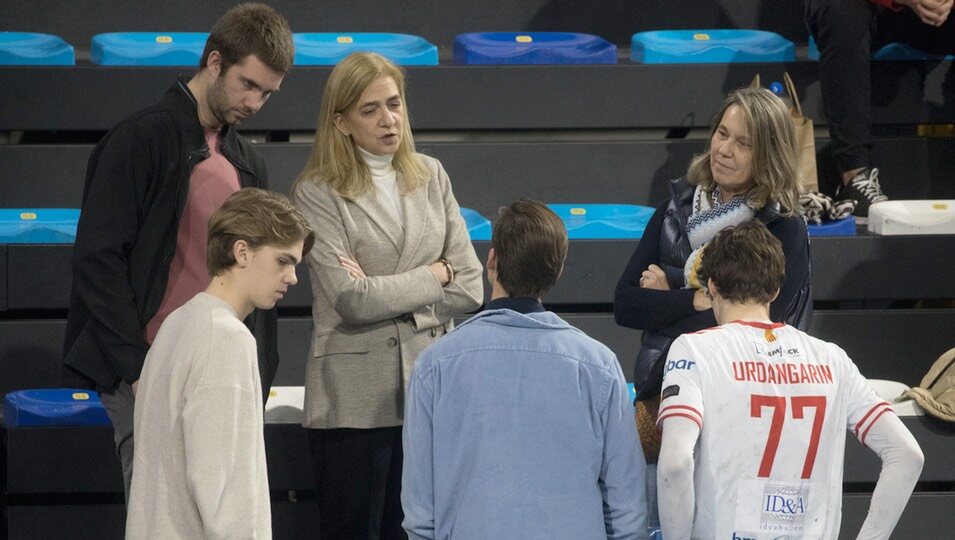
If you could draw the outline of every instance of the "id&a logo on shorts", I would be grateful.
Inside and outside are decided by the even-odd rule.
[[[800,486],[776,484],[769,483],[765,485],[763,492],[762,505],[760,517],[760,529],[767,531],[799,532],[803,530],[809,503],[809,486]]]

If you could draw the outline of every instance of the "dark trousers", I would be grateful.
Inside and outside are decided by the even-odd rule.
[[[908,7],[897,12],[864,0],[805,0],[806,24],[818,47],[820,54],[818,70],[825,111],[829,121],[833,153],[841,172],[869,166],[872,141],[870,130],[872,121],[871,104],[873,83],[870,70],[871,52],[890,42],[905,43],[925,52],[935,54],[955,54],[955,13],[940,27],[927,26]],[[950,72],[945,86],[951,86],[954,75]],[[946,88],[946,99],[953,88]],[[883,80],[874,84],[886,84]]]
[[[113,393],[100,393],[101,401],[114,428],[114,439],[117,455],[121,463],[124,481],[125,500],[128,506],[130,494],[134,449],[133,427],[135,398],[131,385],[125,382],[121,382]]]
[[[315,470],[315,480],[319,503],[321,538],[326,539],[378,539],[387,540],[408,538],[401,526],[403,518],[400,497],[402,462],[403,457],[401,426],[370,429],[307,429]]]

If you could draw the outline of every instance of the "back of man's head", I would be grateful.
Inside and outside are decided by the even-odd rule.
[[[314,243],[314,234],[304,216],[284,195],[257,188],[244,188],[231,195],[211,217],[208,225],[207,266],[210,276],[214,277],[224,273],[236,264],[233,248],[238,240],[244,240],[253,251],[265,246],[284,247],[304,241],[303,254],[307,254]]]
[[[556,282],[562,270],[568,247],[567,233],[561,219],[544,204],[528,199],[523,199],[501,209],[499,218],[493,227],[492,244],[497,260],[496,270],[498,282],[510,297],[532,297],[541,298]]]
[[[762,222],[754,219],[734,227],[730,227],[719,232],[704,248],[699,275],[701,283],[707,283],[711,278],[719,295],[724,299],[737,304],[751,303],[768,304],[772,301],[785,278],[785,259],[780,241],[772,235]]]
[[[209,35],[200,63],[200,68],[205,68],[210,53],[214,50],[221,54],[223,73],[231,66],[240,62],[250,55],[254,55],[264,64],[277,72],[284,73],[291,69],[294,58],[294,47],[291,29],[286,19],[271,7],[264,4],[254,3],[244,3],[236,6],[223,15],[214,26]]]

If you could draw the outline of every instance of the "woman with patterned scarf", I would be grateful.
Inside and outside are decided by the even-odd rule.
[[[786,280],[771,308],[771,317],[805,330],[811,313],[810,266],[808,236],[804,218],[797,213],[799,196],[792,120],[786,105],[770,91],[752,86],[732,92],[717,115],[712,128],[709,149],[692,160],[685,177],[668,181],[671,198],[657,209],[616,288],[614,310],[617,324],[644,331],[634,371],[634,382],[638,392],[638,420],[648,462],[655,462],[659,439],[653,424],[659,402],[666,354],[672,340],[684,333],[693,332],[716,325],[708,296],[695,275],[707,242],[723,229],[757,218],[781,241],[786,259]]]

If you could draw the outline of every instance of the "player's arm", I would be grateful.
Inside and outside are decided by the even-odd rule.
[[[225,334],[212,337],[205,351],[197,353],[190,379],[196,379],[196,388],[186,388],[182,419],[186,482],[202,521],[204,539],[251,538],[255,535],[254,525],[262,519],[258,513],[264,510],[259,503],[262,495],[259,483],[262,463],[258,459],[258,453],[262,447],[261,426],[254,423],[262,405],[248,366],[257,362],[253,337]]]
[[[844,390],[848,406],[847,427],[855,433],[859,441],[877,453],[882,461],[882,469],[871,500],[869,513],[857,538],[864,539],[888,539],[896,524],[909,498],[920,473],[924,458],[916,440],[893,412],[891,406],[877,395],[848,357],[844,356],[848,367]]]
[[[86,350],[99,351],[115,373],[131,384],[138,380],[148,348],[144,335],[140,309],[130,281],[130,254],[137,240],[144,210],[143,200],[150,187],[150,148],[153,142],[141,126],[126,121],[117,126],[100,145],[90,162],[72,261],[72,280],[73,294],[80,298],[89,312],[90,319],[77,339],[87,341]]]
[[[875,420],[865,434],[860,434],[860,440],[879,455],[882,462],[882,469],[872,497],[868,514],[858,536],[859,540],[888,539],[894,529],[919,477],[924,460],[923,454],[916,440],[895,414],[888,412]]]
[[[704,414],[704,407],[699,364],[692,360],[695,356],[687,341],[687,336],[680,336],[672,345],[667,356],[667,368],[662,385],[661,402],[657,420],[657,428],[662,430],[661,448],[657,470],[658,496],[661,527],[665,539],[670,540],[689,539],[692,531],[695,500],[693,480],[694,474],[694,460],[693,451],[702,429]]]
[[[693,478],[694,474],[694,463],[693,450],[701,430],[696,421],[682,416],[670,416],[659,423],[663,430],[660,454],[657,469],[658,501],[661,526],[663,537],[669,540],[690,539],[693,522],[693,509],[695,505]]]

